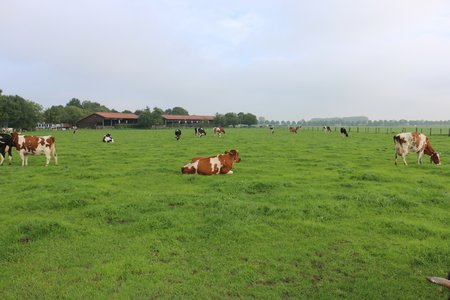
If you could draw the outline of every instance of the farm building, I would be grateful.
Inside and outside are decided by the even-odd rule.
[[[164,114],[162,116],[164,123],[164,125],[169,127],[174,126],[195,126],[200,125],[204,126],[211,125],[213,124],[214,116],[207,116],[185,115],[168,115]]]
[[[138,118],[137,114],[127,113],[122,113],[100,112],[95,112],[77,121],[76,123],[79,128],[93,128],[97,129],[102,128],[109,128],[113,127],[118,124],[137,124]]]

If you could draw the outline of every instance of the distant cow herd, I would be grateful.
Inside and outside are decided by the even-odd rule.
[[[8,154],[10,166],[12,163],[12,148],[15,148],[19,154],[22,166],[28,166],[28,155],[45,155],[46,159],[45,166],[48,166],[52,156],[56,166],[58,163],[58,159],[56,149],[55,138],[50,135],[41,136],[27,135],[23,135],[16,132],[11,128],[4,128],[0,134],[0,165],[2,165]],[[397,166],[397,159],[399,155],[407,166],[406,157],[409,153],[418,153],[418,158],[417,163],[422,165],[422,159],[424,154],[430,156],[430,161],[437,165],[441,165],[440,154],[434,150],[428,137],[421,133],[413,132],[396,134],[393,138],[395,146],[395,163]],[[193,157],[190,162],[181,168],[182,174],[199,174],[203,175],[226,174],[233,174],[232,170],[234,162],[240,162],[241,158],[237,150],[233,149],[222,154],[203,157]],[[193,129],[195,136],[200,137],[206,136],[205,128],[198,127]],[[220,137],[225,133],[224,128],[220,127],[213,127],[213,135]],[[106,133],[101,140],[105,143],[113,143],[114,141],[110,133]],[[296,134],[302,126],[289,127],[289,131]],[[175,129],[175,137],[178,142],[182,133],[180,129]],[[341,127],[339,132],[346,137],[350,136],[345,128]],[[323,131],[327,133],[331,132],[330,126],[323,126]],[[274,128],[271,124],[269,128],[272,134],[274,133]]]

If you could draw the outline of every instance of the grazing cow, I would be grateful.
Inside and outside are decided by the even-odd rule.
[[[6,157],[6,153],[8,153],[9,157],[9,163],[11,166],[12,160],[12,139],[11,135],[2,133],[0,135],[0,165],[2,165],[4,160]]]
[[[36,155],[45,154],[46,158],[46,166],[48,166],[52,155],[57,166],[57,156],[55,144],[55,138],[52,136],[28,136],[20,135],[15,131],[12,135],[12,143],[19,153],[22,161],[22,166],[28,166],[28,155],[31,154]]]
[[[113,143],[114,141],[114,140],[111,135],[112,134],[107,133],[103,138],[102,141],[106,143]]]
[[[199,128],[194,128],[194,132],[196,136],[197,135],[199,137],[205,136],[206,135],[206,131],[202,128],[201,127]]]
[[[298,127],[289,127],[290,132],[293,133],[297,134],[297,130],[302,127],[300,126],[296,126]]]
[[[274,129],[273,125],[269,125],[269,130],[270,128],[272,135],[274,133]]]
[[[183,174],[199,174],[203,175],[226,174],[233,174],[232,168],[234,162],[240,163],[241,159],[237,150],[230,150],[229,152],[227,151],[223,154],[219,154],[214,156],[204,157],[196,157],[192,159],[190,163],[187,164],[180,169]]]
[[[175,137],[177,141],[180,139],[182,133],[180,129],[176,129],[175,132]]]
[[[340,133],[346,135],[344,136],[348,137],[348,134],[346,128],[342,127],[340,129]]]
[[[323,128],[324,132],[328,133],[331,132],[331,128],[328,126],[323,126]]]
[[[394,136],[393,138],[395,145],[396,154],[395,155],[395,164],[397,164],[397,159],[398,155],[401,155],[403,159],[405,165],[407,165],[406,158],[409,152],[413,152],[418,153],[418,159],[417,163],[420,164],[422,163],[422,158],[424,153],[430,156],[430,161],[434,162],[437,166],[441,164],[440,159],[440,155],[433,149],[428,137],[421,133],[413,132],[407,133],[401,133]]]
[[[225,132],[224,128],[220,127],[214,127],[213,129],[213,133],[218,136],[221,137],[222,134],[225,134]]]

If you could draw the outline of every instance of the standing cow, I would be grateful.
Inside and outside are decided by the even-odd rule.
[[[196,136],[201,137],[206,135],[206,131],[202,128],[201,127],[199,128],[195,127],[197,128],[194,128],[194,132]]]
[[[440,159],[440,154],[433,149],[428,137],[421,133],[413,132],[407,133],[401,133],[394,136],[393,138],[395,145],[395,163],[397,166],[397,159],[398,155],[402,156],[405,165],[407,165],[406,159],[406,155],[411,152],[418,153],[418,159],[417,163],[420,164],[422,163],[422,158],[424,153],[430,156],[430,161],[434,162],[437,166],[441,164]]]
[[[327,133],[330,133],[331,132],[331,128],[328,126],[323,126],[323,131]]]
[[[274,133],[274,126],[273,125],[269,125],[269,128],[272,134]]]
[[[222,134],[225,134],[225,131],[223,127],[214,127],[213,129],[213,133],[219,137],[221,137]]]
[[[11,135],[2,133],[0,135],[0,165],[2,165],[6,157],[6,153],[8,153],[9,157],[9,163],[11,166],[12,160],[12,139]]]
[[[289,127],[290,132],[293,133],[297,134],[298,129],[302,127],[300,126],[296,126],[298,127]]]
[[[181,130],[180,129],[176,129],[175,132],[175,137],[177,141],[180,139],[181,135]]]
[[[12,143],[19,153],[22,161],[22,166],[28,166],[28,155],[31,154],[36,155],[45,154],[46,158],[46,166],[48,166],[52,155],[57,166],[57,156],[55,144],[55,138],[52,136],[34,136],[20,135],[16,132],[12,132]]]
[[[340,133],[346,135],[344,136],[348,137],[348,133],[346,129],[347,128],[341,127],[340,129]]]

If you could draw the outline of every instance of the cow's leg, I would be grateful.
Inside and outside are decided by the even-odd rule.
[[[20,154],[22,165],[21,163],[22,167],[25,166],[25,161],[26,157],[23,152],[20,152]]]
[[[8,153],[9,157],[9,165],[13,164],[12,163],[13,158],[12,155],[12,147],[9,147]]]
[[[4,156],[7,154],[0,153],[0,165],[2,165],[4,160]]]
[[[55,165],[59,164],[58,163],[58,159],[56,149],[54,145],[53,146],[52,151],[52,155],[54,159]]]
[[[396,152],[395,157],[395,165],[397,165],[397,159],[398,155]]]
[[[408,165],[406,161],[406,155],[404,154],[402,154],[402,158],[405,165],[407,166]]]
[[[418,162],[416,163],[421,164],[422,164],[422,160],[423,154],[425,152],[420,151],[419,153],[418,151]]]

